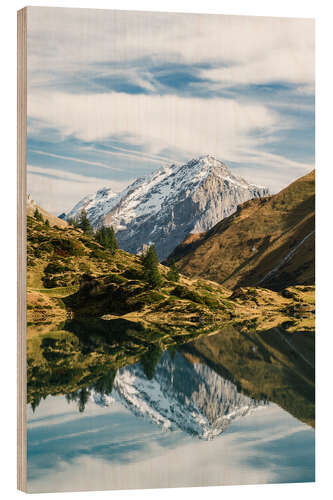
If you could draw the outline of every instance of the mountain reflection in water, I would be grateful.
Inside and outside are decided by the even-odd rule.
[[[289,357],[288,345],[278,334],[264,335],[245,335],[233,330],[223,331],[217,335],[199,338],[193,342],[176,344],[164,350],[162,342],[150,343],[145,331],[130,329],[128,323],[117,323],[119,329],[102,320],[75,319],[57,326],[30,327],[28,339],[28,486],[29,492],[233,484],[314,481],[314,431],[299,421],[312,422],[314,394],[311,366],[301,357]],[[310,357],[312,337],[306,339],[308,349],[301,354]],[[285,408],[290,415],[268,400]]]
[[[245,334],[232,329],[210,336],[202,336],[193,342],[174,344],[165,349],[162,342],[149,342],[149,333],[127,321],[108,321],[84,318],[67,321],[63,324],[41,331],[36,330],[28,339],[28,401],[35,410],[41,399],[51,395],[65,395],[68,402],[76,401],[80,412],[84,411],[86,402],[91,398],[102,405],[110,405],[113,400],[118,400],[135,414],[145,416],[167,429],[179,428],[207,440],[220,434],[233,419],[268,401],[273,401],[305,423],[314,425],[314,368],[309,360],[314,350],[314,339],[309,334],[305,337],[294,334],[289,339],[279,332]]]

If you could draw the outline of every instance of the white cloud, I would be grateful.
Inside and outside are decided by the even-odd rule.
[[[270,137],[277,128],[288,127],[288,123],[282,120],[280,116],[260,103],[244,103],[228,99],[204,99],[173,96],[131,95],[122,93],[94,94],[83,95],[52,92],[30,92],[28,106],[29,116],[49,123],[50,127],[56,127],[65,135],[71,135],[85,141],[96,141],[123,134],[128,136],[141,137],[148,143],[156,141],[162,145],[196,154],[214,153],[227,160],[236,157],[238,152],[257,146],[259,141],[253,134],[259,131],[261,135],[260,142],[264,142],[266,136]]]
[[[96,161],[85,160],[85,159],[75,157],[71,156],[67,156],[56,154],[49,152],[38,150],[31,150],[31,152],[40,155],[47,156],[53,158],[61,159],[76,162],[85,164],[93,166],[98,166],[104,168],[111,168],[117,170],[119,170],[104,163]]]
[[[91,151],[95,153],[103,154],[109,156],[114,156],[122,158],[125,158],[142,162],[151,162],[156,163],[160,165],[165,162],[170,163],[170,159],[159,155],[155,155],[144,153],[146,152],[137,151],[127,148],[123,148],[118,146],[112,145],[112,149],[116,151],[110,150],[101,150],[95,147],[91,146],[82,146],[82,151]],[[134,143],[129,140],[130,145]],[[117,170],[123,170],[122,168]]]
[[[159,153],[165,148],[186,152],[189,157],[209,153],[215,154],[224,161],[240,162],[261,165],[268,165],[272,168],[288,167],[292,169],[303,169],[303,173],[314,167],[311,164],[290,159],[280,154],[274,154],[263,150],[263,146],[275,140],[274,135],[279,130],[293,128],[295,124],[292,119],[283,118],[280,114],[259,103],[252,103],[220,98],[210,99],[190,98],[175,96],[135,95],[114,92],[101,94],[71,94],[51,92],[31,92],[28,107],[30,116],[60,130],[62,134],[75,137],[84,141],[101,141],[109,137],[125,137],[127,142],[139,143],[147,148],[145,153],[125,151],[120,148],[118,152],[107,151],[106,155],[122,156],[142,161],[154,161],[159,164],[169,161]],[[64,157],[62,158],[118,170],[107,163],[95,162],[78,158]],[[61,157],[45,151],[45,155]],[[95,149],[89,146],[90,151]]]
[[[285,48],[275,48],[255,59],[232,65],[228,67],[203,70],[200,77],[213,80],[222,86],[256,84],[266,84],[270,82],[277,82],[297,84],[302,83],[302,89],[311,89],[314,81],[314,54],[313,50],[308,50],[306,47],[295,50],[286,46]],[[308,87],[304,86],[308,83]]]
[[[235,16],[113,11],[81,9],[29,8],[29,63],[32,79],[30,83],[41,85],[47,81],[53,71],[60,70],[70,72],[86,68],[92,63],[110,63],[131,61],[148,57],[153,61],[158,60],[189,63],[212,62],[258,64],[254,61],[263,61],[268,62],[266,79],[275,62],[279,68],[279,53],[287,60],[283,64],[291,63],[290,70],[302,82],[305,74],[312,70],[312,61],[314,49],[314,22],[310,19],[273,18],[247,16]],[[259,77],[266,73],[265,67],[261,66]]]

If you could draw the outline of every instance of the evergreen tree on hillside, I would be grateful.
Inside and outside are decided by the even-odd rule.
[[[40,212],[36,206],[36,208],[34,212],[34,218],[39,221],[42,222],[44,221],[42,214]]]
[[[118,243],[117,241],[115,232],[113,227],[112,225],[109,229],[110,237],[110,248],[115,254],[115,252],[118,248]]]
[[[67,222],[69,223],[67,224],[73,227],[78,227],[78,220],[76,218],[72,217],[70,217],[71,218],[68,218]]]
[[[155,248],[155,245],[151,245],[146,253],[143,257],[144,275],[145,279],[149,284],[153,288],[159,288],[163,282],[162,277],[159,271],[158,265],[159,263]]]
[[[46,227],[50,227],[50,224],[48,219],[45,219],[45,225]]]
[[[80,214],[78,222],[78,226],[84,233],[89,234],[93,234],[93,228],[87,216],[87,213],[85,209],[83,209]]]
[[[95,234],[95,239],[105,248],[109,250],[113,254],[115,253],[118,248],[118,245],[115,233],[113,227],[107,227],[103,226],[97,230]]]
[[[169,281],[178,282],[180,277],[180,274],[177,268],[175,263],[172,263],[169,271],[167,274],[167,278]]]

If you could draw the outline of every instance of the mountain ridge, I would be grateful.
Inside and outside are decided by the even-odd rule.
[[[160,260],[166,258],[188,233],[207,231],[219,221],[235,212],[239,204],[252,198],[260,198],[268,195],[268,189],[262,186],[256,186],[233,174],[228,166],[211,155],[205,155],[183,164],[162,167],[151,174],[137,179],[120,193],[113,193],[111,189],[105,188],[83,199],[69,212],[65,215],[65,219],[78,216],[81,209],[86,208],[88,217],[95,228],[104,225],[114,227],[120,247],[125,250],[135,254],[143,250],[144,246],[154,243]]]

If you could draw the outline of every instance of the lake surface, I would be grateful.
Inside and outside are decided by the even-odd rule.
[[[193,349],[153,354],[148,364],[146,358],[115,370],[109,369],[103,373],[103,378],[64,395],[44,395],[38,405],[28,406],[28,492],[38,492],[222,485],[315,481],[314,460],[315,434],[313,429],[267,398],[252,395],[224,373],[221,367],[193,356]]]

